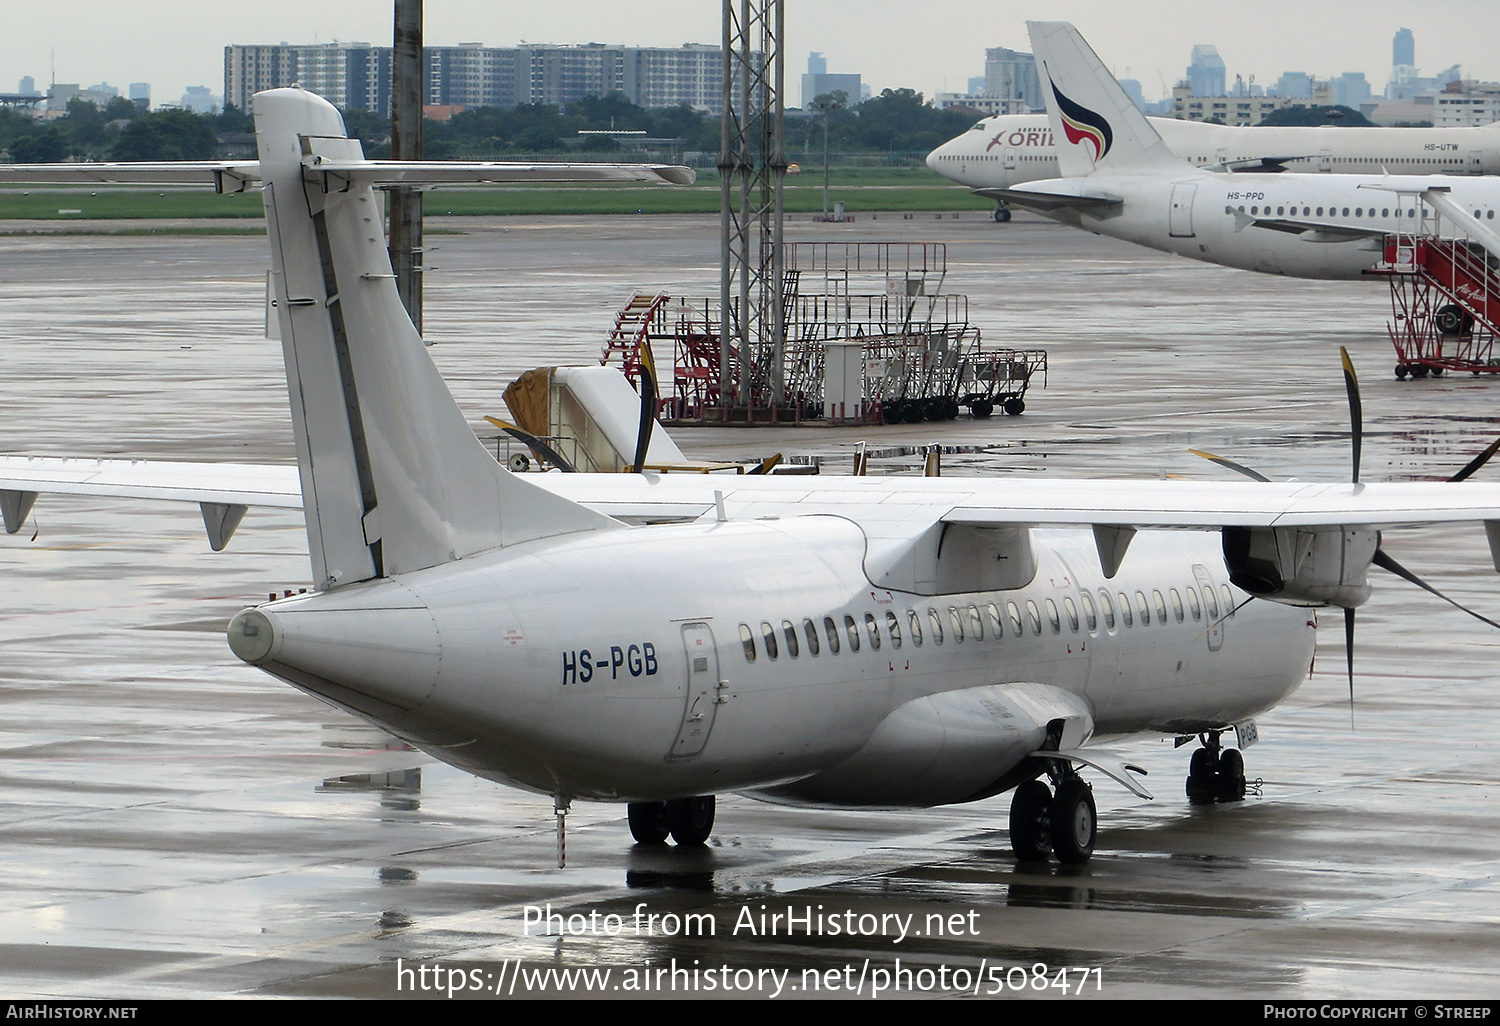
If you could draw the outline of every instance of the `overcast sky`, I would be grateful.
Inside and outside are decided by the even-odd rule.
[[[1428,76],[1459,62],[1466,77],[1500,80],[1500,5],[1494,0],[1268,0],[1234,4],[1213,0],[1157,0],[1149,6],[1112,0],[935,0],[786,0],[787,103],[797,104],[808,51],[823,51],[831,73],[859,73],[874,90],[909,86],[930,97],[938,91],[963,91],[969,77],[983,74],[984,47],[1003,46],[1028,51],[1025,18],[1072,20],[1117,75],[1141,80],[1148,98],[1156,98],[1184,73],[1193,44],[1213,43],[1226,61],[1229,83],[1237,73],[1270,86],[1284,70],[1305,71],[1321,77],[1362,70],[1378,93],[1389,75],[1392,36],[1400,26],[1414,30],[1417,66]],[[27,74],[43,92],[54,71],[57,82],[110,83],[124,92],[130,82],[150,82],[154,103],[175,102],[189,84],[222,93],[222,47],[232,43],[360,41],[389,45],[391,34],[390,0],[264,0],[227,4],[204,0],[150,0],[146,3],[82,0],[57,5],[9,0],[0,24],[0,92],[13,91]],[[626,2],[479,0],[425,0],[427,44],[602,43],[663,46],[720,41],[720,4],[710,0],[630,0]]]

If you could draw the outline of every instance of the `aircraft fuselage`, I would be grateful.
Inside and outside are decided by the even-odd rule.
[[[1268,174],[1222,174],[1189,170],[1171,183],[1156,175],[1092,175],[1087,179],[1089,195],[1107,194],[1123,198],[1123,206],[1094,213],[1062,211],[1048,215],[1086,230],[1187,257],[1231,267],[1302,278],[1357,279],[1383,259],[1381,240],[1373,237],[1331,238],[1310,230],[1302,234],[1243,224],[1244,216],[1266,220],[1295,219],[1376,232],[1433,231],[1433,212],[1423,208],[1414,195],[1434,184],[1430,178],[1398,176],[1381,177]],[[1453,199],[1486,224],[1494,224],[1500,204],[1500,177],[1445,181]]]
[[[1005,777],[1043,743],[1045,721],[1036,701],[1059,698],[1092,718],[1095,735],[1210,730],[1274,707],[1305,678],[1314,643],[1309,611],[1257,601],[1213,627],[1244,595],[1229,588],[1216,534],[1140,533],[1115,580],[1104,580],[1089,531],[1033,531],[1037,573],[1023,589],[925,596],[873,587],[865,575],[866,539],[857,524],[838,516],[642,528],[627,547],[615,531],[540,541],[389,579],[274,602],[255,610],[273,625],[274,649],[254,662],[280,678],[380,724],[448,762],[487,778],[542,792],[588,799],[645,801],[728,791],[749,791],[826,805],[924,806],[971,800],[1015,785]]]

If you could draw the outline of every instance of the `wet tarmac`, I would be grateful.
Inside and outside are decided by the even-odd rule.
[[[244,603],[309,582],[300,517],[252,510],[226,553],[209,553],[197,510],[43,496],[26,528],[0,547],[0,993],[8,997],[443,996],[455,985],[513,992],[835,995],[915,992],[1088,997],[1483,998],[1500,991],[1500,687],[1498,634],[1386,575],[1361,615],[1352,724],[1339,616],[1323,615],[1316,674],[1266,718],[1246,761],[1260,791],[1238,806],[1189,807],[1181,793],[1188,752],[1151,740],[1132,747],[1159,799],[1146,804],[1101,781],[1098,853],[1084,868],[1018,866],[1008,849],[1006,797],[961,808],[892,813],[817,813],[724,798],[712,844],[699,852],[632,848],[620,807],[579,804],[569,818],[568,868],[556,870],[550,802],[453,772],[239,663],[227,652],[222,626]],[[1466,376],[1395,382],[1383,284],[1287,281],[1186,262],[1019,216],[1008,227],[972,214],[788,227],[793,236],[945,241],[949,291],[964,292],[987,340],[1050,350],[1050,375],[1023,416],[897,428],[677,429],[678,442],[693,456],[751,458],[782,450],[842,473],[859,438],[882,450],[875,471],[918,473],[919,458],[900,451],[934,439],[951,447],[944,473],[1068,476],[1228,478],[1186,448],[1220,451],[1276,477],[1347,478],[1347,419],[1336,346],[1348,345],[1365,384],[1365,479],[1438,477],[1460,467],[1495,433],[1496,384]],[[266,258],[261,237],[0,237],[4,452],[252,461],[291,460],[279,346],[260,337]],[[701,298],[717,291],[716,218],[640,217],[430,221],[427,329],[435,357],[476,426],[522,369],[596,358],[615,309],[637,288]],[[1480,529],[1389,532],[1389,551],[1458,599],[1495,615],[1500,597]],[[532,978],[546,970],[610,970],[609,979]]]

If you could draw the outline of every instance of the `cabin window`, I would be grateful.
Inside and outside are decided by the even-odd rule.
[[[1064,611],[1067,617],[1071,631],[1076,633],[1079,629],[1079,619],[1076,605],[1071,597],[1064,595],[1063,602]]]
[[[769,622],[763,622],[761,626],[764,646],[768,659],[776,661],[779,653],[775,630]]]
[[[861,644],[858,625],[855,619],[849,615],[845,615],[844,620],[844,624],[850,647],[852,652],[858,652]]]
[[[1116,628],[1115,614],[1112,599],[1107,591],[1101,590],[1099,594],[1099,602],[1106,629],[1112,633]]]
[[[1097,634],[1098,626],[1097,610],[1091,593],[1085,591],[1080,593],[1080,599],[1084,608],[1085,621],[1090,634]]]
[[[908,610],[908,622],[912,644],[919,647],[923,644],[923,639],[920,614],[915,610]]]
[[[1027,600],[1025,604],[1027,613],[1027,618],[1033,635],[1040,636],[1042,632],[1042,627],[1040,614],[1036,603],[1032,600]]]
[[[929,622],[931,627],[931,635],[935,645],[941,645],[943,642],[943,630],[940,615],[937,609],[930,607],[928,611]]]
[[[1119,605],[1120,613],[1124,626],[1128,628],[1133,626],[1133,615],[1129,597],[1123,592],[1119,592],[1117,595]]]
[[[1189,608],[1194,622],[1200,621],[1202,613],[1199,597],[1196,590],[1192,588],[1188,588],[1186,592]]]
[[[1310,215],[1311,211],[1310,207],[1303,206],[1303,216],[1306,216]]]
[[[969,636],[977,641],[983,641],[983,627],[982,616],[977,606],[971,603],[967,608],[969,621]]]
[[[1218,601],[1211,587],[1209,586],[1203,586],[1203,594],[1206,609],[1211,620],[1218,620],[1219,614]]]
[[[1316,212],[1317,216],[1323,216],[1324,210],[1323,206],[1316,207]]]
[[[744,653],[747,662],[753,663],[757,657],[756,645],[753,631],[747,623],[740,623],[740,631]]]
[[[1493,220],[1495,216],[1495,212],[1492,208],[1486,212],[1486,219]]]
[[[1020,611],[1015,602],[1011,601],[1007,603],[1007,612],[1013,635],[1020,638],[1024,634],[1023,624]]]
[[[1348,217],[1350,212],[1350,208],[1344,207],[1342,216]]]
[[[1357,207],[1355,210],[1355,216],[1359,217],[1363,217],[1363,211],[1362,207]],[[1346,212],[1347,214],[1347,207]]]
[[[865,622],[869,634],[872,650],[877,651],[881,648],[881,640],[878,623],[875,616],[871,613],[865,613]]]
[[[795,658],[799,656],[799,645],[797,631],[792,622],[788,620],[784,620],[782,624],[783,634],[785,639],[787,652],[790,657]]]
[[[1144,593],[1138,590],[1136,593],[1136,606],[1142,626],[1151,624],[1150,611],[1148,601]]]
[[[956,606],[949,606],[949,616],[953,631],[953,636],[956,643],[960,643],[964,641],[964,628],[961,614]]]
[[[1003,640],[1004,630],[1000,612],[996,603],[990,602],[985,607],[992,637],[997,641]]]
[[[1381,217],[1384,218],[1389,217],[1389,208],[1382,208],[1381,213]]]
[[[1221,588],[1224,600],[1225,615],[1230,616],[1234,615],[1237,605],[1234,600],[1228,585],[1221,585]]]
[[[1162,592],[1158,589],[1153,589],[1152,596],[1157,616],[1157,622],[1165,625],[1167,622],[1167,613],[1166,604]]]
[[[1048,622],[1051,629],[1052,633],[1056,634],[1060,633],[1060,618],[1057,606],[1053,599],[1047,597],[1044,601]]]
[[[829,644],[831,654],[838,654],[840,651],[840,641],[838,628],[835,621],[830,617],[824,617],[825,634]]]
[[[803,624],[805,637],[810,655],[815,657],[820,654],[820,643],[817,628],[812,619],[804,619]]]
[[[1175,588],[1170,588],[1169,593],[1176,622],[1180,623],[1184,622],[1185,616],[1183,602],[1180,592]]]
[[[1277,206],[1277,216],[1284,214],[1284,206]]]
[[[886,611],[886,620],[887,632],[893,649],[900,649],[902,642],[899,620],[893,611]]]

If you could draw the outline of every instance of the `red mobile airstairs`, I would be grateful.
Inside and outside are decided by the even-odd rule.
[[[1500,373],[1500,362],[1493,350],[1500,331],[1500,235],[1490,224],[1493,212],[1483,220],[1458,206],[1444,190],[1430,189],[1416,197],[1438,215],[1415,220],[1418,229],[1386,236],[1383,263],[1373,272],[1389,279],[1393,314],[1388,328],[1396,354],[1395,376],[1399,379],[1439,376],[1445,372]]]

